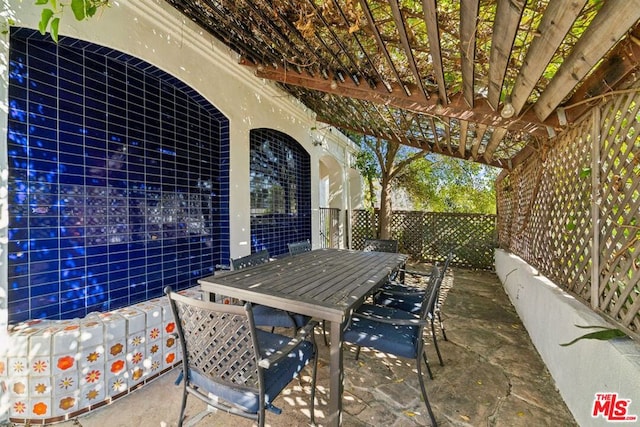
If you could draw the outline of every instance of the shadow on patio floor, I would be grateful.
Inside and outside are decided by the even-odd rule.
[[[494,273],[452,268],[443,284],[446,301],[441,312],[449,341],[439,340],[445,366],[439,366],[430,336],[425,339],[434,379],[425,378],[429,398],[439,426],[572,426],[576,424],[555,387],[554,383]],[[414,426],[429,425],[429,419],[422,401],[413,361],[405,361],[363,349],[358,362],[354,358],[355,347],[345,346],[344,364],[345,368],[343,426]],[[138,391],[96,411],[57,425],[81,427],[124,426],[176,426],[179,412],[181,389],[173,384],[178,372],[174,369]],[[301,380],[295,379],[274,403],[284,410],[280,416],[267,411],[266,424],[270,426],[297,426],[309,425],[310,370],[304,370]],[[324,425],[328,400],[328,349],[318,333],[319,360],[316,417],[317,426]],[[252,426],[252,421],[216,412],[206,417],[199,426]],[[190,397],[186,415],[194,415],[204,408],[204,404]]]

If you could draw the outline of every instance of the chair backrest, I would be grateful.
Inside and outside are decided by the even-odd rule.
[[[260,393],[263,389],[262,380],[258,367],[258,347],[250,303],[242,306],[215,303],[195,299],[173,292],[167,287],[165,293],[169,299],[183,353],[183,372],[188,385],[192,375],[204,376],[206,380],[239,390]]]
[[[429,282],[422,303],[420,311],[420,318],[426,319],[433,315],[438,299],[439,292],[444,276],[444,270],[442,270],[436,264],[433,268],[429,278]]]
[[[446,275],[446,272],[453,257],[453,251],[449,251],[449,252],[445,261],[443,265],[442,273],[440,274],[445,275]]]
[[[373,239],[365,239],[363,249],[363,251],[367,252],[372,251],[379,252],[398,253],[398,240]]]
[[[268,250],[264,250],[260,251],[253,254],[237,258],[231,260],[231,264],[232,270],[238,270],[249,267],[269,262],[270,259]]]
[[[308,252],[312,250],[311,243],[307,240],[305,241],[296,242],[292,243],[288,243],[289,254],[292,255],[296,255],[304,252]]]

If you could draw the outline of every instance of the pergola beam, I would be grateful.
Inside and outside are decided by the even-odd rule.
[[[619,44],[614,49],[593,73],[589,75],[572,96],[564,105],[566,105],[565,114],[568,124],[576,121],[591,108],[592,104],[588,100],[605,94],[620,87],[624,87],[627,80],[635,78],[635,74],[640,67],[640,24],[638,24],[626,40]]]
[[[429,41],[429,46],[436,79],[438,87],[438,95],[441,102],[445,105],[448,103],[441,52],[440,43],[440,38],[437,17],[436,3],[435,0],[423,0],[423,11],[427,28],[427,33]]]
[[[392,59],[385,45],[379,30],[366,0],[359,0],[363,11],[372,31],[379,49],[383,54],[397,81],[402,83],[402,80]],[[383,83],[387,91],[391,92],[391,85],[387,82],[383,80]],[[411,95],[403,84],[402,88],[406,95]]]
[[[402,45],[406,55],[408,64],[413,74],[416,81],[416,86],[425,99],[430,99],[428,92],[424,86],[424,84],[416,63],[409,41],[402,14],[397,0],[389,0],[389,2],[400,39]]]
[[[470,108],[474,108],[474,77],[477,21],[479,9],[479,4],[480,0],[465,0],[460,3],[460,37],[462,78],[464,98]]]
[[[404,138],[394,138],[387,134],[386,138],[414,148],[423,149],[428,148],[432,153],[439,154],[466,160],[470,160],[465,156],[461,156],[458,150],[450,150],[448,144],[445,148],[442,145],[438,146],[430,141],[419,141],[414,139]],[[359,133],[362,131],[348,124],[338,123],[333,120],[334,119],[318,115],[317,120],[321,122],[347,130]],[[495,167],[504,168],[504,159],[500,160],[494,159],[488,162],[483,156],[479,156],[473,160],[473,161]]]
[[[520,131],[542,136],[548,136],[547,127],[559,129],[558,117],[550,117],[546,122],[541,122],[537,119],[536,115],[529,111],[519,117],[503,118],[492,109],[486,99],[481,98],[475,99],[475,107],[470,111],[462,95],[458,94],[451,96],[449,104],[445,106],[439,103],[435,96],[425,100],[417,91],[411,91],[411,96],[404,95],[404,90],[397,85],[392,85],[392,93],[381,87],[372,88],[367,85],[356,85],[348,80],[332,87],[332,75],[327,79],[301,74],[288,70],[265,68],[256,68],[254,64],[241,59],[240,63],[255,68],[255,76],[281,83],[329,93],[335,95],[355,98],[381,104],[389,105],[399,108],[443,118],[452,118],[480,123],[494,127],[503,127],[511,131]]]
[[[569,2],[562,0],[552,0],[545,11],[537,31],[538,35],[531,44],[515,82],[511,97],[511,101],[517,115],[521,112],[529,96],[545,70],[550,61],[588,0],[577,0]]]
[[[526,0],[499,0],[497,6],[496,15],[493,32],[490,56],[488,95],[489,104],[497,111],[498,108],[504,80],[511,52],[518,28],[526,2]]]
[[[562,101],[578,84],[596,64],[640,18],[640,0],[626,0],[624,1],[606,1],[596,16],[577,42],[570,54],[564,61],[555,75],[541,95],[533,108],[540,120],[545,120],[560,105]]]

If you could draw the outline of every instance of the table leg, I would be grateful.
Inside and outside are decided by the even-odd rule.
[[[342,400],[343,378],[343,354],[342,350],[343,340],[343,329],[342,322],[331,322],[330,336],[331,340],[330,347],[330,382],[329,386],[330,393],[328,417],[328,426],[340,426],[342,419]]]

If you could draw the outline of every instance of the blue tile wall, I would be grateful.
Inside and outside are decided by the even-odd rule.
[[[229,121],[198,93],[184,83],[141,60],[110,49],[71,38],[61,38],[58,45],[33,30],[13,28],[10,39],[8,151],[10,164],[9,291],[9,323],[38,318],[61,319],[85,316],[88,312],[111,310],[161,295],[166,284],[179,290],[196,284],[197,279],[213,273],[215,265],[229,260]]]
[[[270,129],[253,129],[250,134],[250,171],[252,252],[267,249],[272,256],[288,253],[287,243],[311,239],[311,199],[310,156],[295,139],[283,133]]]

